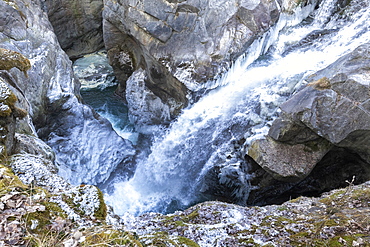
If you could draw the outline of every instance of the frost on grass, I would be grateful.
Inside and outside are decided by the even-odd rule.
[[[149,236],[159,235],[163,232],[167,233],[167,239],[173,239],[179,236],[186,238],[202,247],[233,246],[370,246],[370,213],[369,209],[370,203],[370,181],[361,185],[355,186],[351,185],[347,188],[330,192],[319,198],[302,197],[285,203],[281,205],[274,205],[262,207],[245,207],[219,202],[207,202],[196,205],[184,211],[168,215],[150,213],[125,221],[126,228],[136,232],[143,240],[148,241]]]
[[[45,188],[51,193],[54,193],[50,198],[50,202],[58,204],[67,215],[68,218],[80,223],[82,225],[88,224],[92,223],[85,220],[87,217],[91,220],[104,220],[107,214],[106,206],[104,202],[102,193],[97,187],[90,185],[72,186],[56,173],[57,169],[51,161],[35,155],[29,154],[18,154],[11,157],[10,164],[13,170],[18,176],[21,181],[27,185],[38,186]]]

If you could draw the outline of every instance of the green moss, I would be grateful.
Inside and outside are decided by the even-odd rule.
[[[146,246],[167,247],[171,246],[178,247],[199,247],[199,245],[193,241],[187,238],[180,236],[169,236],[167,232],[156,232],[155,234],[142,236],[141,241],[145,243]]]
[[[259,247],[260,245],[256,243],[255,242],[253,238],[249,237],[250,238],[239,238],[238,241],[239,243],[244,245],[251,246]]]
[[[197,222],[193,222],[199,217],[199,209],[196,209],[189,214],[183,217],[183,221],[186,222],[191,223],[195,223]]]
[[[44,200],[45,201],[40,202],[40,204],[45,206],[47,210],[53,213],[53,214],[63,218],[67,218],[67,215],[63,209],[56,203]]]
[[[342,247],[343,245],[343,243],[339,242],[339,239],[342,237],[337,236],[333,238],[332,238],[328,241],[329,245],[329,246],[334,247]]]
[[[345,195],[345,190],[343,189],[341,190],[339,190],[329,196],[326,197],[321,199],[320,202],[325,204],[327,205],[331,205],[332,203],[333,202],[339,198],[343,197],[344,193]]]
[[[174,222],[176,226],[186,226],[186,224],[182,221],[176,221]]]
[[[79,203],[75,203],[72,197],[69,196],[65,194],[60,195],[62,196],[62,200],[76,213],[81,216],[84,216],[85,214],[86,213],[82,210],[81,209],[81,205]]]
[[[351,197],[353,200],[357,200],[363,204],[365,205],[363,206],[369,206],[370,202],[370,188],[366,188],[364,189],[359,189],[355,190],[351,193]]]
[[[124,246],[141,247],[143,246],[134,234],[128,232],[116,230],[108,227],[104,228],[93,228],[88,230],[84,232],[85,236],[85,241],[81,243],[81,246],[95,246],[99,247],[108,246]]]
[[[286,211],[287,209],[287,207],[283,206],[276,208],[280,211]]]
[[[24,72],[25,76],[28,77],[27,75],[27,71],[31,68],[31,64],[29,60],[24,56],[22,54],[15,51],[10,50],[2,48],[0,48],[0,70],[9,70],[15,67]]]
[[[290,238],[294,239],[298,238],[307,237],[309,236],[309,233],[305,231],[301,231],[303,232],[299,232],[290,236],[292,237]]]
[[[99,202],[99,206],[96,210],[94,214],[95,217],[100,220],[105,220],[105,219],[107,215],[107,207],[104,200],[104,196],[102,192],[99,188],[97,188],[98,192]]]
[[[40,204],[46,207],[44,211],[38,211],[26,214],[24,217],[25,219],[27,229],[32,233],[40,234],[41,235],[45,235],[49,234],[49,230],[54,219],[58,218],[66,219],[67,217],[66,213],[62,209],[59,205],[50,201],[50,195],[47,191],[46,197],[37,201],[37,204]],[[41,193],[40,191],[44,192],[44,190],[36,187],[35,192]],[[33,222],[37,222],[37,226],[33,229],[31,229]],[[34,194],[33,192],[29,195]]]
[[[199,217],[199,213],[197,208],[196,208],[188,214],[179,216],[180,215],[163,216],[161,215],[156,218],[162,222],[164,226],[171,227],[180,227],[185,226],[189,223],[192,224],[196,224],[200,222],[196,222],[197,217]]]
[[[261,225],[262,226],[267,226],[267,227],[271,225],[271,223],[278,227],[283,227],[288,224],[293,223],[295,223],[296,222],[292,220],[282,216],[275,216],[269,215],[271,216],[267,216],[262,220]]]
[[[178,237],[178,240],[179,244],[183,245],[184,246],[195,247],[199,247],[199,245],[193,241],[187,238],[183,237]]]
[[[0,165],[0,170],[2,171],[2,175],[0,177],[0,196],[12,191],[16,190],[17,191],[25,191],[29,187],[22,182],[21,182],[17,176],[15,176],[13,172],[7,167],[1,164]]]
[[[24,216],[27,228],[31,233],[36,233],[40,234],[41,233],[45,233],[45,231],[48,231],[48,227],[51,223],[51,218],[50,211],[46,210],[44,211],[38,211],[31,213],[29,213]],[[34,228],[30,227],[34,224],[35,221],[37,224],[38,225]]]
[[[302,198],[303,197],[299,197],[289,200],[290,203],[299,203],[299,202]]]

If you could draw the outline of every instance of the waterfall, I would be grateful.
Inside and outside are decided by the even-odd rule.
[[[294,91],[305,83],[305,77],[329,65],[345,54],[362,44],[370,41],[370,31],[367,24],[370,17],[369,3],[343,22],[333,19],[329,20],[331,8],[335,1],[329,0],[322,3],[316,13],[317,18],[323,18],[319,23],[314,21],[310,24],[289,26],[289,21],[285,20],[285,26],[278,35],[272,34],[254,45],[267,53],[262,57],[250,56],[240,60],[217,84],[225,85],[210,92],[196,103],[184,111],[162,136],[158,136],[152,145],[150,155],[139,162],[133,178],[127,181],[122,181],[114,183],[114,191],[106,191],[106,199],[119,215],[130,214],[135,215],[150,211],[165,212],[186,207],[202,199],[202,192],[208,189],[204,178],[215,166],[219,166],[218,183],[236,183],[227,179],[230,173],[236,176],[240,187],[233,192],[243,205],[248,195],[248,167],[244,160],[235,152],[236,142],[242,139],[247,143],[267,133],[269,124],[277,116],[278,106],[288,98]],[[314,31],[332,28],[335,23],[336,29],[323,35],[309,35]],[[313,36],[305,42],[300,42],[303,38]],[[268,40],[275,36],[277,40]],[[267,52],[268,44],[272,45]]]
[[[329,21],[330,17],[333,12],[333,10],[337,7],[336,4],[339,1],[337,0],[329,0],[325,1],[322,1],[320,5],[320,7],[317,13],[313,22],[313,26],[321,27],[323,25],[328,21]]]

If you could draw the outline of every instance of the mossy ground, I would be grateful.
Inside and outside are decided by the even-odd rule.
[[[140,240],[146,245],[144,246],[167,247],[171,246],[176,247],[199,247],[199,245],[193,241],[187,238],[180,236],[172,236],[170,235],[166,232],[157,232],[151,235],[146,235],[140,238]]]
[[[370,188],[366,187],[364,188],[360,186],[355,188],[351,185],[347,188],[335,191],[320,199],[319,202],[323,204],[322,210],[315,213],[311,213],[307,214],[314,220],[306,223],[306,231],[301,231],[296,233],[291,236],[291,244],[294,246],[370,246]]]
[[[14,191],[26,191],[29,187],[21,182],[17,176],[15,176],[9,168],[2,164],[0,164],[0,196],[4,195],[9,192]]]
[[[107,216],[107,207],[104,200],[104,196],[101,190],[98,188],[99,205],[100,205],[96,210],[94,214],[95,217],[99,220],[105,220],[105,219]]]
[[[141,247],[143,246],[138,239],[136,235],[128,232],[122,231],[117,230],[109,226],[100,226],[102,227],[91,228],[83,231],[84,237],[85,235],[85,240],[81,242],[80,246],[87,246],[85,247],[94,246],[118,246],[137,247]]]
[[[81,235],[77,246],[124,246],[141,247],[143,246],[136,235],[122,230],[118,230],[106,225],[101,222],[97,225],[92,227],[79,229],[78,225],[67,218],[67,215],[58,204],[50,201],[53,195],[43,188],[30,186],[26,185],[20,181],[18,177],[5,165],[4,159],[0,164],[0,198],[6,196],[15,194],[25,202],[13,209],[9,208],[5,204],[5,211],[0,211],[0,216],[10,210],[18,210],[25,213],[20,214],[15,211],[16,215],[14,217],[7,215],[7,221],[17,221],[21,222],[19,231],[22,235],[23,241],[13,242],[13,244],[3,246],[21,246],[54,247],[64,247],[67,241],[78,241],[75,239],[75,233],[80,231]],[[103,221],[107,214],[105,202],[95,213],[95,216]],[[99,201],[103,200],[101,192],[100,193]],[[3,243],[0,236],[0,246]]]
[[[199,204],[182,212],[177,212],[171,215],[149,214],[138,218],[135,224],[140,224],[138,228],[133,227],[133,230],[137,229],[143,242],[153,244],[153,246],[169,246],[176,242],[174,238],[179,236],[187,238],[193,243],[202,245],[206,242],[208,246],[361,246],[359,247],[370,246],[370,183],[355,186],[350,184],[348,188],[333,191],[319,198],[300,197],[280,205],[274,205],[262,207],[244,207],[218,202],[207,202]]]

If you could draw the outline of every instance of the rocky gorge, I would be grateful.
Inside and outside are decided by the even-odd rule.
[[[370,2],[353,0],[299,1],[294,0],[176,1],[153,0],[149,1],[58,1],[2,0],[0,4],[0,122],[1,126],[0,209],[0,244],[7,246],[122,246],[369,246],[369,217],[369,131],[370,32],[367,24]],[[134,144],[118,135],[110,123],[84,102],[80,94],[80,82],[72,67],[74,60],[103,48],[106,52],[118,83],[115,94],[127,103],[129,119],[139,133],[139,142]],[[342,187],[346,189],[320,194]],[[124,180],[116,174],[126,174]]]

